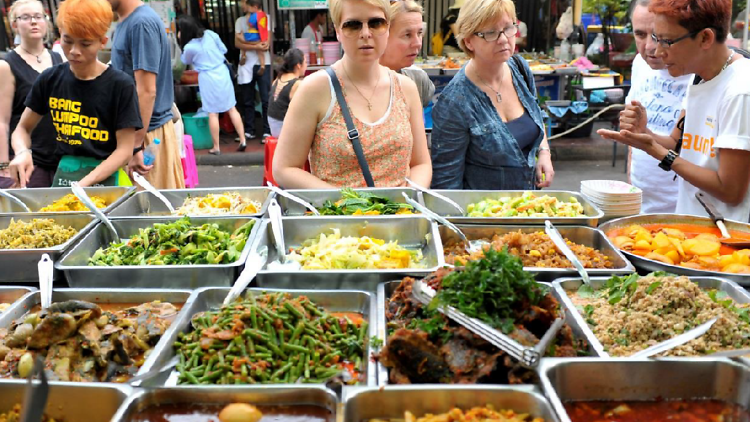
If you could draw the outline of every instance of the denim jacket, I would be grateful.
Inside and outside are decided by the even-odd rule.
[[[536,188],[534,182],[537,150],[544,137],[542,112],[536,100],[536,90],[531,73],[525,60],[521,60],[530,79],[531,91],[527,85],[522,72],[516,65],[515,59],[508,62],[513,78],[513,83],[521,103],[540,129],[540,134],[531,147],[530,153],[526,156],[509,130],[496,111],[489,97],[467,78],[464,66],[441,93],[433,109],[433,126],[431,155],[433,171],[431,188],[442,189],[506,190],[528,190]]]

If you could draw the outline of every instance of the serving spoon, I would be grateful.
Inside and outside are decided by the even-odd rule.
[[[719,240],[724,245],[740,249],[750,248],[750,240],[738,239],[732,238],[727,229],[725,224],[724,217],[710,200],[701,192],[696,192],[695,197],[704,208],[720,231],[722,236]]]
[[[157,198],[163,203],[164,203],[171,213],[173,214],[176,212],[169,200],[165,197],[147,180],[140,174],[136,172],[133,172],[133,180],[147,191],[152,194]]]
[[[423,193],[426,193],[444,201],[452,206],[458,210],[462,216],[466,214],[463,208],[457,203],[451,199],[445,196],[430,189],[424,187],[409,179],[410,178],[405,178],[406,182],[412,187]]]
[[[1,189],[0,190],[0,196],[4,197],[8,199],[23,208],[25,212],[32,212],[28,206],[22,201],[16,197],[12,195]]]
[[[557,247],[572,264],[582,278],[583,282],[587,285],[591,285],[590,277],[589,276],[583,265],[575,254],[567,244],[562,236],[554,225],[549,220],[545,220],[545,232]]]
[[[52,260],[48,254],[44,254],[38,263],[39,286],[41,299],[41,305],[42,309],[46,309],[51,305],[52,297],[53,275],[54,268]]]
[[[277,194],[295,202],[301,205],[311,211],[314,215],[319,216],[320,214],[318,210],[313,205],[302,199],[294,195],[290,194],[279,188],[275,186],[270,182],[267,182],[267,185],[270,190]]]
[[[76,182],[73,182],[71,186],[73,192],[76,197],[88,208],[89,208],[100,221],[108,227],[114,237],[116,242],[122,241],[119,234],[111,222],[101,210],[95,206],[93,202],[82,187]]]

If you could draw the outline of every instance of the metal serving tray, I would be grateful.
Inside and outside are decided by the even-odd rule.
[[[316,207],[322,207],[325,201],[329,200],[333,202],[338,201],[341,197],[341,189],[322,189],[320,190],[288,190],[287,192],[304,200]],[[406,203],[401,193],[405,193],[412,199],[421,203],[420,196],[416,190],[411,188],[367,188],[363,189],[353,189],[358,192],[367,192],[382,196],[399,203]],[[306,209],[299,204],[279,195],[278,199],[284,215],[289,216],[300,216],[305,215]],[[343,218],[349,216],[339,216]],[[379,216],[369,216],[373,218]]]
[[[534,191],[539,196],[547,195],[567,202],[572,197],[576,198],[583,207],[585,215],[576,217],[472,217],[462,216],[454,207],[442,200],[428,193],[422,194],[425,206],[440,215],[445,216],[450,221],[456,224],[544,225],[545,220],[549,220],[556,225],[581,225],[596,227],[599,219],[605,215],[590,201],[578,192],[568,191],[544,191]],[[435,191],[453,200],[465,210],[469,204],[476,203],[489,198],[509,197],[513,198],[522,196],[524,191],[439,190]]]
[[[377,293],[377,338],[382,341],[382,347],[385,347],[387,342],[388,322],[386,316],[386,303],[401,282],[401,280],[384,282],[378,286]],[[573,333],[577,338],[586,339],[588,344],[588,353],[594,356],[597,356],[596,352],[588,338],[587,334],[583,327],[579,321],[573,317],[578,313],[571,310],[567,304],[563,303],[561,295],[552,288],[550,292],[556,300],[560,303],[565,315],[565,323],[569,325]],[[377,361],[378,381],[378,386],[384,386],[389,385],[389,369]],[[539,283],[550,287],[550,283]],[[551,359],[545,356],[542,360]]]
[[[745,408],[750,401],[750,369],[740,364],[724,359],[687,358],[675,359],[588,359],[547,359],[542,363],[541,380],[544,391],[562,422],[571,422],[563,406],[563,402],[589,400],[634,401],[645,401],[679,399],[713,399],[737,404]]]
[[[94,422],[109,422],[118,409],[132,392],[132,388],[123,385],[103,384],[98,385],[75,383],[50,383],[49,388],[49,393],[44,414],[59,421],[75,422],[79,421]],[[1,380],[0,385],[0,414],[7,411],[17,404],[23,404],[26,387],[26,381],[18,380]]]
[[[44,254],[48,254],[53,261],[57,261],[64,251],[68,249],[77,242],[98,224],[91,215],[83,214],[62,214],[44,213],[9,216],[0,216],[0,230],[8,228],[11,220],[30,221],[34,219],[52,219],[57,224],[75,228],[78,232],[66,242],[55,247],[39,249],[0,249],[0,282],[38,282],[38,262]],[[53,278],[57,279],[60,275],[59,271],[55,271]]]
[[[268,188],[259,187],[255,188],[243,187],[229,187],[224,188],[179,189],[167,190],[160,190],[161,194],[166,197],[174,208],[178,209],[188,197],[205,196],[209,194],[222,194],[228,192],[235,192],[240,194],[243,198],[247,198],[261,203],[261,208],[257,214],[229,214],[218,216],[201,216],[201,217],[224,218],[232,216],[250,217],[249,216],[259,217],[265,214],[269,202],[273,195]],[[136,218],[172,215],[165,205],[152,193],[145,191],[141,191],[124,201],[109,214],[109,218]]]
[[[112,419],[112,422],[125,422],[133,420],[137,413],[150,407],[168,404],[213,404],[248,403],[256,405],[279,406],[311,405],[328,410],[331,414],[330,421],[334,422],[337,412],[337,399],[333,392],[321,386],[308,386],[302,387],[295,385],[247,385],[240,388],[234,388],[215,387],[210,389],[202,388],[161,388],[136,391],[120,408]]]
[[[68,187],[60,187],[58,188],[11,189],[6,191],[14,196],[26,204],[32,212],[39,212],[40,209],[51,204],[66,195],[72,193],[72,189]],[[113,187],[86,187],[84,189],[89,196],[97,196],[103,198],[106,202],[107,206],[103,209],[103,213],[108,213],[128,198],[134,191],[135,187]],[[29,214],[18,205],[4,197],[0,197],[0,216],[9,215]],[[89,213],[89,211],[83,212],[58,212],[55,214],[76,214]]]
[[[693,276],[716,276],[730,279],[745,287],[750,287],[750,274],[739,274],[693,269],[680,266],[667,264],[640,256],[626,251],[621,251],[631,261],[636,268],[645,272],[664,271],[674,274]],[[616,219],[603,224],[599,229],[606,235],[611,230],[632,225],[657,224],[688,224],[714,228],[716,227],[710,218],[690,215],[666,214],[644,214]],[[750,224],[725,219],[727,229],[741,232],[750,233]]]
[[[285,217],[282,222],[286,248],[298,248],[306,239],[317,238],[322,233],[331,233],[333,229],[339,229],[342,236],[370,236],[388,241],[397,240],[400,245],[408,249],[422,249],[424,268],[370,270],[361,270],[271,271],[266,268],[257,275],[258,286],[280,288],[333,289],[345,288],[370,291],[374,292],[378,283],[396,278],[402,275],[426,276],[444,265],[444,258],[437,225],[422,216],[382,216],[377,218],[363,217],[319,217],[312,219],[308,217]],[[259,231],[255,246],[256,250],[264,247],[268,248],[268,263],[278,259],[273,239],[270,221],[264,220]]]
[[[634,273],[635,269],[601,231],[593,228],[581,226],[563,226],[558,229],[562,236],[575,243],[591,247],[598,250],[609,258],[613,265],[612,269],[586,269],[591,276],[599,275],[624,274]],[[485,238],[491,239],[494,234],[502,235],[512,232],[520,231],[524,233],[544,232],[544,228],[539,226],[490,226],[460,225],[459,227],[470,240]],[[535,273],[537,281],[552,281],[557,278],[574,276],[578,274],[574,268],[560,268],[524,267],[525,271]],[[461,241],[456,233],[442,225],[439,230],[444,249],[447,241]]]
[[[571,310],[576,309],[570,315],[581,329],[590,345],[592,346],[596,356],[609,357],[604,348],[574,304],[568,292],[576,292],[583,282],[580,278],[562,278],[557,280],[553,283],[553,287],[558,296],[558,299],[564,304],[567,309]],[[736,283],[729,280],[716,277],[689,277],[690,280],[698,284],[701,289],[715,289],[719,291],[726,292],[728,296],[738,303],[750,303],[750,294]],[[592,277],[591,281],[592,286],[596,291],[602,288],[606,285],[607,277]]]
[[[0,286],[0,303],[6,303],[12,305],[18,301],[22,300],[28,295],[37,290],[37,289],[32,287],[14,286]],[[0,311],[1,316],[5,311]],[[6,310],[11,308],[9,306]]]
[[[378,331],[376,315],[376,305],[374,297],[369,293],[361,291],[339,290],[332,291],[326,290],[292,290],[249,288],[243,294],[250,292],[257,295],[266,292],[282,292],[289,293],[294,297],[303,295],[307,297],[317,305],[321,306],[330,312],[353,312],[362,313],[364,320],[369,323],[368,329],[366,355],[368,364],[365,375],[368,385],[376,385],[376,366],[370,357],[372,353],[369,341]],[[166,347],[159,349],[159,354],[152,353],[151,357],[156,356],[156,365],[164,365],[175,355],[174,350],[171,346],[177,339],[179,333],[192,331],[191,320],[195,314],[212,309],[219,309],[230,288],[201,288],[194,292],[190,301],[190,306],[186,306],[185,312],[173,325],[176,329],[162,338]],[[176,385],[177,373],[175,369],[171,374],[164,374],[154,378],[148,382],[148,386],[158,386],[163,385],[172,386]],[[211,385],[207,388],[223,388],[240,389],[248,386],[221,386]],[[199,388],[203,386],[185,386],[189,388]]]
[[[193,217],[190,221],[197,226],[206,223],[215,223],[224,229],[231,232],[250,220],[254,220],[255,224],[249,236],[241,256],[236,262],[229,264],[205,265],[88,266],[88,261],[99,248],[105,248],[114,240],[111,233],[105,226],[100,224],[64,255],[56,264],[55,268],[64,272],[70,287],[117,287],[140,288],[186,288],[191,289],[208,286],[229,286],[234,282],[250,251],[261,220],[250,217],[217,218],[213,217]],[[114,220],[111,222],[122,237],[129,238],[138,233],[139,229],[150,227],[157,223],[175,221],[177,217],[149,218]]]
[[[182,308],[170,326],[156,345],[137,373],[142,374],[152,368],[162,350],[166,348],[171,348],[171,343],[164,342],[177,328],[178,323],[191,305],[191,292],[187,290],[151,289],[134,290],[130,289],[82,289],[63,288],[52,290],[52,303],[70,300],[81,300],[99,304],[124,303],[135,303],[139,304],[157,300],[174,304],[181,304]],[[25,315],[34,307],[41,304],[41,295],[38,290],[26,295],[0,315],[0,327],[8,327],[12,322],[21,318]],[[76,386],[83,383],[68,383]]]

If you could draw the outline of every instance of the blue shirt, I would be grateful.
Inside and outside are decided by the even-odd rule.
[[[537,136],[525,153],[498,114],[489,97],[468,79],[463,67],[441,93],[433,110],[432,156],[433,175],[431,187],[437,189],[509,190],[527,190],[536,188],[534,181],[537,150],[544,137],[542,112],[536,101],[536,91],[531,72],[525,60],[521,60],[524,70],[518,69],[514,59],[507,62],[510,67],[516,92],[525,110],[539,129]],[[529,74],[529,88],[522,72]]]
[[[137,8],[125,19],[117,24],[115,31],[112,47],[111,64],[114,68],[122,71],[134,78],[134,70],[142,70],[156,74],[156,99],[147,131],[151,131],[165,125],[172,117],[171,107],[174,101],[174,92],[171,61],[171,53],[165,29],[161,19],[153,9],[147,5],[142,5]]]

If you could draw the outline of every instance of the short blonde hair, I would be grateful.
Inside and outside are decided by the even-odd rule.
[[[337,28],[341,22],[341,18],[343,11],[343,4],[345,1],[360,2],[366,3],[381,9],[384,13],[386,19],[389,23],[391,20],[391,9],[389,0],[330,0],[329,5],[329,9],[332,22]]]
[[[11,6],[8,15],[9,21],[12,25],[18,17],[18,10],[21,6],[28,5],[38,5],[41,9],[45,17],[44,19],[47,26],[47,32],[45,35],[45,40],[49,39],[51,35],[51,28],[52,26],[47,15],[44,5],[40,0],[16,0]]]
[[[390,5],[391,16],[390,17],[391,20],[395,20],[400,14],[411,13],[418,13],[423,16],[423,8],[416,2],[412,0],[399,0],[397,1],[392,1]]]
[[[460,10],[456,24],[458,33],[455,35],[460,47],[469,57],[473,57],[473,52],[466,47],[464,40],[481,29],[507,15],[515,23],[517,19],[515,6],[512,0],[467,0]]]

